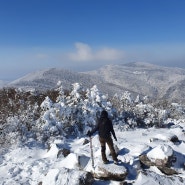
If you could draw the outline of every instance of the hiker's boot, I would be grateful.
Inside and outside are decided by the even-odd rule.
[[[105,164],[107,164],[111,161],[107,160],[102,162]]]
[[[118,165],[123,163],[121,162],[123,161],[116,159],[118,160],[114,160],[114,164]]]

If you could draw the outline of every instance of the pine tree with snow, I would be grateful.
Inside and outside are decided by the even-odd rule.
[[[54,104],[48,96],[47,96],[40,106],[42,110],[41,113],[40,117],[37,121],[37,125],[39,130],[40,130],[40,136],[42,141],[45,141],[50,138],[50,137],[59,135],[60,131],[59,127],[57,125],[57,120],[55,112],[55,108]]]
[[[86,91],[85,97],[86,97],[84,101],[83,100],[83,105],[82,110],[83,108],[84,124],[84,131],[86,134],[88,130],[95,125],[98,118],[100,114],[100,113],[103,109],[108,111],[110,116],[114,117],[113,116],[114,110],[111,103],[108,100],[108,96],[102,94],[98,89],[96,85],[95,85],[89,90],[88,88]]]

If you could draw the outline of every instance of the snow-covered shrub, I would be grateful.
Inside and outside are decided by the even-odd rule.
[[[86,134],[88,130],[92,129],[95,125],[100,113],[103,109],[107,110],[115,126],[121,130],[139,127],[148,127],[155,126],[162,127],[167,124],[170,119],[172,123],[176,119],[185,119],[185,107],[177,103],[170,104],[165,101],[160,102],[160,101],[151,102],[148,97],[140,97],[139,95],[134,98],[131,93],[127,91],[122,93],[122,95],[117,94],[112,97],[101,93],[96,85],[89,89],[85,89],[78,83],[74,83],[71,90],[64,90],[61,83],[60,83],[58,88],[44,92],[31,91],[27,92],[20,89],[4,89],[0,90],[0,114],[1,112],[0,123],[1,142],[4,137],[6,132],[11,130],[12,136],[7,135],[7,141],[9,141],[17,136],[22,141],[32,137],[38,140],[47,141],[53,137],[68,136],[72,136],[77,137]]]
[[[42,102],[40,106],[42,111],[41,110],[40,118],[36,121],[36,125],[39,131],[37,137],[44,141],[45,141],[52,136],[56,136],[60,134],[62,132],[62,128],[61,123],[57,120],[57,116],[56,116],[57,111],[55,105],[49,97],[47,96],[43,102]]]
[[[20,122],[20,120],[16,116],[14,117],[9,117],[6,122],[6,125],[4,125],[3,134],[3,138],[4,142],[3,145],[6,146],[13,144],[19,144],[20,142],[24,142],[26,138],[27,134],[28,131],[26,126]]]

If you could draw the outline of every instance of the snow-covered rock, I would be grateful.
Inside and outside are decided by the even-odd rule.
[[[173,150],[170,146],[166,145],[159,145],[154,148],[145,155],[141,155],[139,158],[142,164],[143,164],[150,167],[150,166],[154,166],[158,167],[161,171],[162,172],[167,175],[172,175],[177,174],[179,173],[175,170],[171,168],[172,164],[172,162],[174,162],[175,157],[173,155]]]
[[[52,157],[53,158],[57,158],[61,156],[61,154],[64,158],[65,157],[70,154],[70,150],[65,148],[60,147],[60,145],[56,143],[51,143],[53,144],[50,144],[48,151],[45,155],[44,157],[48,158]]]
[[[122,164],[120,165],[116,165],[113,163],[106,164],[98,163],[96,167],[95,168],[94,172],[94,176],[99,179],[110,180],[114,180],[121,181],[125,179],[127,175],[127,170]]]
[[[185,178],[179,177],[175,177],[171,176],[170,178],[167,176],[163,175],[150,171],[140,171],[138,175],[136,181],[132,184],[135,185],[157,185],[161,184],[164,185],[183,185],[185,182]]]
[[[85,185],[91,185],[93,183],[94,179],[91,173],[83,171],[71,169],[63,168],[59,169],[61,170],[57,169],[50,169],[46,176],[43,178],[41,183],[39,184],[46,185]]]
[[[150,139],[150,142],[161,141],[166,142],[170,141],[174,143],[175,145],[178,141],[179,143],[179,140],[177,136],[175,134],[171,133],[166,133],[165,135],[161,133],[162,134],[158,134],[154,137]]]
[[[79,155],[74,153],[70,153],[66,158],[59,163],[60,168],[61,167],[64,167],[70,169],[79,169],[81,170],[85,168],[88,163],[90,159],[90,158],[84,155]]]
[[[164,165],[168,162],[168,158],[173,155],[173,149],[168,145],[161,145],[157,146],[147,153],[147,157],[153,162],[159,165],[161,164],[165,164]]]

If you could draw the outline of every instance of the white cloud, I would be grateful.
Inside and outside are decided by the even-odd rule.
[[[87,44],[81,43],[77,42],[79,43],[75,43],[76,52],[72,53],[68,53],[70,54],[68,55],[71,60],[78,61],[88,61],[93,59],[92,51],[91,49]]]
[[[38,53],[36,56],[36,58],[41,59],[47,59],[48,57],[48,55],[43,53]]]
[[[76,51],[68,54],[68,58],[73,61],[85,62],[88,61],[111,61],[118,60],[124,58],[124,53],[123,51],[111,48],[103,48],[99,50],[95,51],[93,51],[91,47],[87,44],[82,43],[78,42],[79,43],[75,43],[75,45]]]

